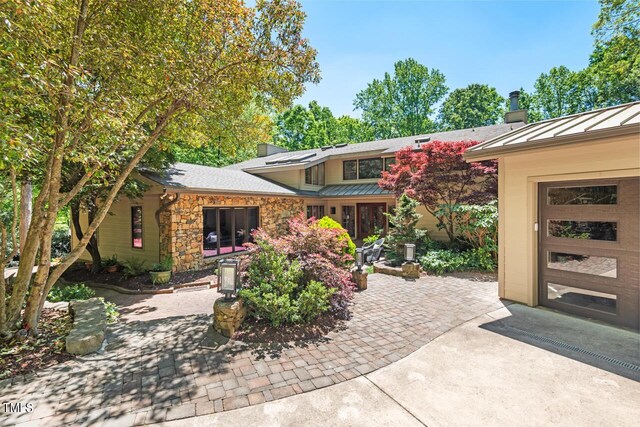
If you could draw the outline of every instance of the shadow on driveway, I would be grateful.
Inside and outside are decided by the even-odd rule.
[[[640,381],[640,334],[635,331],[615,327],[590,320],[569,315],[546,309],[529,307],[518,304],[510,304],[506,308],[512,315],[479,326],[484,329],[540,348],[636,381]]]

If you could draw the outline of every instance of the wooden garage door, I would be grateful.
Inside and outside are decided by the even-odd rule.
[[[545,183],[539,186],[540,225],[539,256],[539,301],[542,305],[628,327],[638,329],[640,300],[640,207],[639,189],[640,178]]]

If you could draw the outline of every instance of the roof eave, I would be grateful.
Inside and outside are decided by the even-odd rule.
[[[271,192],[267,192],[252,190],[226,190],[202,188],[190,187],[181,187],[166,185],[164,186],[168,191],[184,193],[201,193],[214,194],[235,195],[240,194],[264,196],[294,197],[300,197],[301,195],[294,192],[289,193]]]
[[[464,152],[463,157],[467,162],[471,162],[495,159],[504,155],[520,152],[566,145],[585,142],[591,142],[605,138],[629,135],[640,132],[640,124],[631,124],[618,127],[583,133],[548,138],[544,140],[537,140],[510,145],[491,148],[483,148],[479,146],[474,147]]]

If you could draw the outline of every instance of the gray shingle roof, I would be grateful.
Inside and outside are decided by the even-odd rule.
[[[612,132],[637,134],[640,130],[640,101],[547,120],[530,124],[508,133],[492,138],[465,151],[465,159],[472,160],[478,158],[487,158],[498,154],[535,148],[554,144],[580,142]]]
[[[140,172],[148,178],[162,185],[173,188],[180,188],[192,190],[215,191],[230,193],[252,193],[280,195],[297,195],[296,191],[287,187],[245,172],[238,170],[227,169],[183,163],[177,163],[172,167],[167,169],[161,174],[146,171]]]
[[[483,142],[524,126],[522,122],[503,124],[421,135],[351,144],[345,146],[332,148],[325,150],[319,148],[274,154],[269,156],[251,159],[246,161],[225,167],[225,169],[240,170],[265,169],[273,167],[283,167],[282,163],[273,163],[277,160],[300,155],[301,161],[294,163],[289,163],[285,166],[303,165],[311,162],[316,163],[327,160],[331,157],[363,154],[369,152],[373,155],[384,154],[392,154],[407,146],[418,146],[415,140],[432,141],[450,141],[471,140]],[[305,155],[316,154],[306,158]]]
[[[318,192],[318,195],[324,197],[347,196],[377,195],[391,195],[392,193],[380,188],[377,183],[370,183],[366,184],[356,184],[334,185],[329,185],[325,187]]]

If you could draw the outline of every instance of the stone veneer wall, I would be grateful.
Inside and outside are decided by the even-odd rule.
[[[259,226],[271,233],[276,233],[284,229],[287,219],[302,211],[304,206],[302,198],[259,196],[241,196],[190,194],[180,194],[179,200],[160,214],[160,257],[172,256],[174,272],[202,268],[205,263],[202,253],[203,239],[203,207],[259,207]]]

